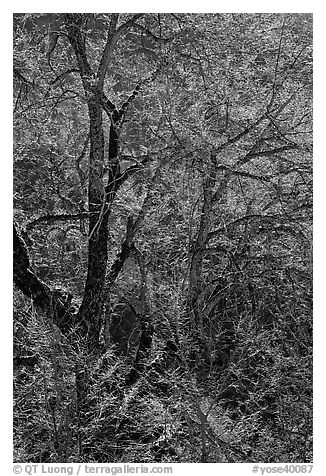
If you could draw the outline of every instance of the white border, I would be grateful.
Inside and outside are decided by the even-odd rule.
[[[15,0],[4,6],[5,11],[8,7],[9,12],[47,12],[51,13],[66,12],[108,12],[112,13],[141,12],[157,12],[168,13],[172,12],[203,13],[207,12],[236,13],[253,13],[257,12],[268,13],[280,12],[305,13],[314,12],[321,9],[321,3],[313,0],[309,2],[300,0],[296,1],[284,0],[285,1],[278,0],[265,2],[256,0],[242,2],[238,0],[229,0],[226,2],[201,1],[191,2],[185,0],[181,1],[175,1],[167,0],[163,2],[145,1],[134,2],[123,0],[112,2],[101,0],[96,0],[89,2],[80,2],[76,0],[65,1],[61,0],[46,3],[39,0],[32,1]]]
[[[236,12],[261,12],[265,13],[280,12],[314,13],[314,146],[314,215],[315,219],[314,232],[314,465],[313,476],[326,474],[324,442],[326,438],[325,405],[326,400],[325,385],[325,339],[326,259],[326,240],[325,219],[326,199],[324,191],[326,191],[325,156],[326,116],[325,90],[326,86],[325,64],[326,60],[326,19],[322,2],[312,1],[272,1],[266,2],[258,1],[242,2],[229,0],[225,2],[198,2],[194,3],[169,1],[163,3],[119,1],[118,2],[96,1],[81,3],[75,0],[68,3],[60,0],[55,2],[27,1],[15,1],[1,5],[1,23],[0,34],[1,56],[1,144],[0,155],[1,171],[0,175],[1,233],[1,280],[0,284],[1,296],[1,316],[5,332],[1,332],[0,354],[2,391],[1,396],[1,432],[0,447],[6,469],[0,472],[4,474],[12,474],[12,328],[12,238],[12,67],[12,14],[19,12],[61,12],[66,11],[89,12],[185,12],[198,13],[219,12],[223,13]],[[209,474],[251,474],[252,465],[243,464],[233,465],[206,464],[203,468],[197,465],[173,464],[175,475],[184,472],[204,471]]]

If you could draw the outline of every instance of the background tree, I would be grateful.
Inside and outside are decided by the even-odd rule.
[[[14,131],[15,185],[14,261],[15,300],[16,434],[17,460],[50,461],[217,461],[310,461],[311,424],[311,322],[311,201],[312,197],[311,82],[311,16],[302,14],[21,14],[14,17]],[[26,447],[30,427],[25,418],[27,408],[36,431]],[[32,381],[37,382],[28,398],[24,396]]]

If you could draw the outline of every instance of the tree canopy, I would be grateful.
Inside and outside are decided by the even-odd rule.
[[[15,381],[15,451],[17,461],[53,462],[80,461],[161,461],[188,462],[311,461],[312,253],[312,16],[307,14],[93,14],[71,13],[63,14],[14,14],[14,275],[15,290],[14,343]]]

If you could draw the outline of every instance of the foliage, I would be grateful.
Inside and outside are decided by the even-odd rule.
[[[15,460],[39,462],[252,462],[308,462],[312,460],[312,244],[312,18],[305,14],[214,14],[16,14],[14,20],[14,212],[16,236],[14,254],[15,308],[14,318]]]

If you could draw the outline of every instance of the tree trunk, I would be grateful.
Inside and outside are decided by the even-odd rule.
[[[69,40],[74,50],[79,68],[83,87],[88,98],[88,107],[90,126],[90,149],[88,195],[89,213],[88,266],[83,298],[77,317],[79,322],[85,323],[88,329],[88,342],[91,350],[96,349],[99,344],[99,338],[104,299],[104,288],[108,257],[107,247],[109,206],[112,202],[121,183],[119,164],[117,159],[118,151],[118,142],[117,123],[120,119],[120,115],[113,105],[109,103],[112,110],[111,124],[109,139],[109,155],[108,159],[109,177],[107,185],[104,184],[105,147],[102,115],[103,111],[103,83],[105,71],[101,72],[102,81],[97,78],[90,65],[86,53],[85,39],[83,30],[87,22],[87,16],[79,14],[66,14],[66,24]],[[112,41],[115,26],[113,23],[110,37]],[[105,63],[102,57],[101,65]]]
[[[14,223],[13,230],[13,274],[14,284],[28,297],[32,299],[33,304],[44,312],[46,312],[53,321],[65,335],[72,330],[75,324],[76,318],[70,306],[71,296],[67,295],[63,292],[56,289],[52,289],[37,277],[30,267],[29,257],[27,248],[23,240],[19,234]]]
[[[195,242],[193,246],[189,275],[188,306],[192,320],[192,324],[194,328],[201,327],[200,318],[200,313],[198,307],[198,298],[202,289],[202,272],[204,252],[205,247],[206,247],[211,227],[213,200],[213,189],[215,184],[216,176],[215,160],[211,156],[211,162],[204,172],[206,175],[203,179],[203,198],[199,226]]]
[[[101,316],[103,307],[103,291],[105,280],[108,256],[107,248],[108,234],[108,217],[109,213],[103,181],[104,149],[104,137],[102,123],[102,107],[96,103],[95,99],[89,102],[90,132],[90,137],[91,147],[90,151],[89,172],[88,199],[90,216],[89,221],[88,262],[88,268],[84,291],[83,300],[78,313],[78,320],[87,324],[88,330],[88,337],[91,347],[97,348],[100,329]]]
[[[205,250],[210,236],[212,221],[213,206],[225,196],[227,185],[229,181],[229,174],[225,173],[221,179],[219,185],[215,191],[217,168],[217,162],[215,154],[211,152],[210,162],[203,173],[205,173],[203,181],[203,198],[199,226],[195,242],[193,248],[193,253],[191,259],[189,274],[189,281],[187,311],[190,318],[191,333],[193,341],[189,356],[191,362],[197,362],[200,355],[201,365],[203,362],[210,363],[210,354],[205,335],[204,314],[204,309],[205,305],[201,296],[203,290],[203,262],[205,254]]]

